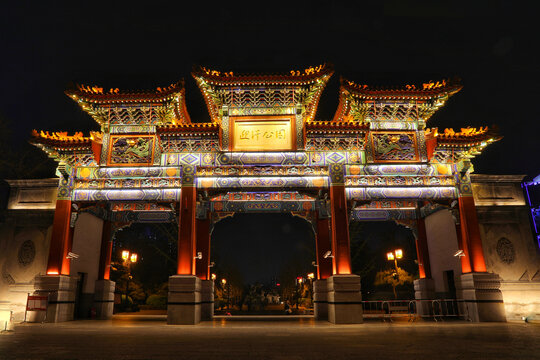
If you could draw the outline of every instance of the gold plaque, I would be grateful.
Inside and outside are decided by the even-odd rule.
[[[291,118],[275,118],[269,119],[250,119],[243,120],[237,119],[233,120],[233,134],[232,151],[283,151],[294,150],[293,131],[293,123]]]

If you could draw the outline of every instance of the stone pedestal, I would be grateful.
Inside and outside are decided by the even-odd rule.
[[[316,320],[328,320],[328,300],[327,281],[328,280],[324,279],[314,281],[313,286],[314,316]]]
[[[206,321],[210,321],[213,319],[214,309],[214,282],[211,280],[201,280],[201,320]]]
[[[167,313],[167,323],[171,325],[193,325],[198,324],[201,320],[201,281],[198,277],[190,275],[176,275],[169,277],[169,287]]]
[[[501,284],[501,280],[497,274],[489,273],[468,273],[460,276],[459,281],[456,283],[458,300],[460,304],[460,312],[474,322],[505,322],[506,318],[502,294],[500,290]]]
[[[40,275],[35,277],[34,288],[34,295],[48,295],[49,299],[47,315],[45,320],[45,312],[28,312],[27,322],[41,322],[44,320],[47,322],[60,322],[73,320],[74,316],[75,299],[77,282],[76,278],[64,275]]]
[[[115,282],[108,280],[97,280],[95,283],[95,289],[93,305],[96,311],[96,318],[105,320],[106,319],[111,319],[113,314],[114,300]]]
[[[360,290],[361,288],[360,277],[356,275],[335,275],[327,278],[328,314],[328,321],[335,324],[350,324],[363,323],[363,315]]]
[[[430,306],[431,300],[435,299],[435,284],[433,279],[425,278],[414,280],[414,286],[416,303],[417,313],[420,316],[427,316],[432,315],[432,307]]]

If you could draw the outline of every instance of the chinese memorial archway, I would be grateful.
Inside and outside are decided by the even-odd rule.
[[[447,207],[455,213],[462,271],[459,298],[478,321],[504,319],[498,275],[487,273],[469,176],[473,169],[470,160],[499,136],[489,127],[441,130],[425,127],[429,118],[462,88],[457,82],[444,80],[396,89],[380,89],[342,79],[338,108],[332,121],[315,120],[319,98],[334,69],[327,64],[282,75],[239,75],[196,67],[192,74],[204,97],[211,119],[209,123],[192,123],[186,109],[183,82],[148,92],[125,92],[93,86],[81,86],[65,92],[100,125],[101,131],[89,135],[34,131],[32,141],[58,162],[59,187],[46,275],[36,280],[36,290],[55,291],[50,319],[61,321],[72,319],[74,286],[68,254],[72,249],[73,227],[79,213],[88,212],[104,220],[101,244],[94,302],[100,318],[110,318],[115,285],[109,278],[113,233],[118,228],[134,222],[178,222],[178,269],[169,281],[168,324],[194,324],[213,316],[213,283],[209,276],[211,231],[216,221],[239,212],[286,212],[306,218],[316,230],[317,278],[315,285],[315,317],[337,323],[362,323],[360,277],[351,273],[348,221],[395,220],[415,230],[420,279],[415,282],[416,298],[432,299],[434,295],[424,218],[433,207]]]

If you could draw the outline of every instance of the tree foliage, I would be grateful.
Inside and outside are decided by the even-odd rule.
[[[397,296],[396,287],[399,285],[404,285],[408,283],[412,283],[414,281],[414,277],[402,268],[398,267],[396,273],[396,269],[389,269],[377,272],[374,284],[378,286],[383,285],[388,285],[392,286],[394,296],[397,300]]]

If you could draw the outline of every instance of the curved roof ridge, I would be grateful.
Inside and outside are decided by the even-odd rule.
[[[442,95],[446,95],[450,96],[456,93],[462,89],[461,80],[458,78],[444,79],[436,81],[431,80],[420,85],[411,84],[386,86],[378,85],[358,84],[341,76],[340,81],[342,89],[348,90],[355,95],[363,97],[433,97]]]
[[[134,102],[144,100],[146,97],[149,100],[164,100],[170,96],[184,91],[184,80],[182,79],[166,87],[157,87],[153,90],[121,90],[118,88],[110,88],[109,90],[105,91],[103,87],[78,84],[72,89],[65,90],[65,94],[73,98],[77,97],[94,102],[122,101],[127,102]]]
[[[227,72],[211,69],[198,65],[193,65],[192,76],[195,78],[202,78],[212,83],[225,85],[232,84],[251,84],[274,83],[278,84],[291,83],[301,83],[315,81],[319,78],[325,75],[331,75],[334,71],[332,63],[325,63],[317,66],[311,66],[303,70],[292,70],[288,72],[263,74],[253,73],[240,73],[236,74],[232,71]]]

